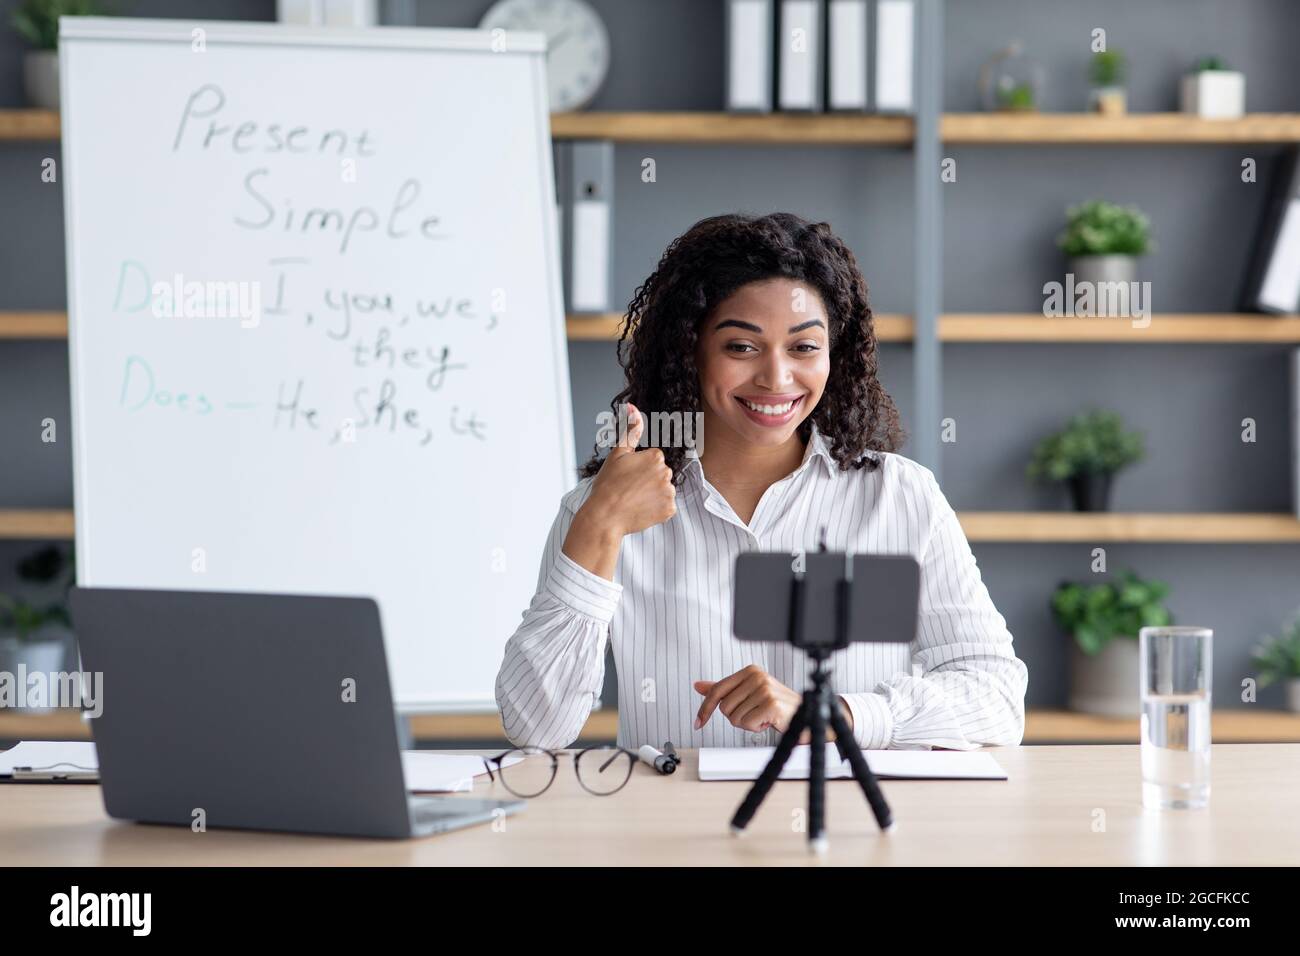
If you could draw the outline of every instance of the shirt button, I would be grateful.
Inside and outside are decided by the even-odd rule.
[[[751,733],[751,741],[756,744],[761,744],[765,742],[766,738],[764,734],[760,732],[755,732]]]

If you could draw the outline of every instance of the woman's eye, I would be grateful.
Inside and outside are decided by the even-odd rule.
[[[740,353],[751,351],[758,351],[746,343],[730,343],[727,347],[728,350]]]
[[[806,353],[814,352],[820,350],[820,346],[808,343],[802,343],[796,346],[796,350],[802,351]]]

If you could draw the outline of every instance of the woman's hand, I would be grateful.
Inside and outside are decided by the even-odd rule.
[[[697,713],[695,729],[703,727],[717,708],[736,728],[757,733],[771,727],[784,734],[802,703],[802,695],[789,688],[758,666],[752,664],[719,681],[695,680],[693,687],[705,697]],[[837,697],[834,704],[840,708],[847,722],[852,728],[852,716]],[[806,727],[799,740],[799,744],[808,744],[811,734]],[[828,725],[826,733],[828,742],[836,739],[833,731]]]
[[[562,549],[572,560],[596,574],[612,580],[622,537],[668,520],[676,513],[676,490],[672,481],[672,469],[665,463],[662,449],[652,448],[637,452],[636,448],[644,427],[644,416],[629,403],[629,428],[609,453],[593,480],[591,493],[576,513]]]
[[[644,426],[644,416],[629,403],[629,427],[619,443],[612,447],[593,481],[592,491],[580,511],[589,511],[612,531],[622,536],[640,531],[669,519],[676,513],[675,494],[671,469],[665,464],[662,450],[658,448],[636,451]]]

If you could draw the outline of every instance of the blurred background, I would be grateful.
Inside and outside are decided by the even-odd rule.
[[[966,528],[986,583],[1030,671],[1026,743],[1136,739],[1136,626],[1168,620],[1215,629],[1215,740],[1300,740],[1300,627],[1300,523],[1297,519],[1296,304],[1262,295],[1260,269],[1300,269],[1279,220],[1297,186],[1295,148],[1300,141],[1300,5],[1291,0],[885,0],[849,5],[713,0],[589,0],[596,24],[552,64],[552,130],[566,248],[598,249],[594,260],[565,260],[575,441],[580,462],[591,454],[599,414],[623,383],[614,345],[616,321],[669,242],[701,218],[719,213],[787,211],[830,224],[854,251],[869,286],[882,344],[881,372],[911,436],[902,452],[933,469]],[[72,471],[69,441],[42,442],[42,420],[69,421],[62,187],[40,179],[41,160],[58,154],[58,119],[40,58],[43,39],[19,13],[49,14],[65,4],[0,2],[0,201],[7,233],[0,256],[0,663],[63,658],[74,647],[59,609],[70,572]],[[334,3],[339,19],[436,27],[555,25],[565,0]],[[1068,275],[1144,284],[1151,322],[1048,315],[1044,286]],[[93,9],[120,16],[263,21],[317,17],[327,4],[277,4],[271,0],[117,2]],[[415,718],[417,737],[443,746],[501,740],[494,715]],[[65,715],[0,713],[0,740],[75,732]],[[617,708],[610,662],[604,701],[583,739],[613,739]],[[582,200],[603,203],[609,230],[582,237],[574,209]]]

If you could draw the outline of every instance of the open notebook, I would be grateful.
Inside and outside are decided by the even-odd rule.
[[[883,750],[862,750],[874,775],[881,779],[940,779],[1007,780],[1007,774],[988,752],[976,751]],[[699,750],[699,777],[700,781],[755,780],[775,752],[775,747],[749,748],[707,748]],[[783,769],[779,779],[808,779],[810,763],[810,746],[802,745],[795,748]],[[847,761],[842,761],[834,743],[826,743],[826,779],[852,778],[851,768]]]

